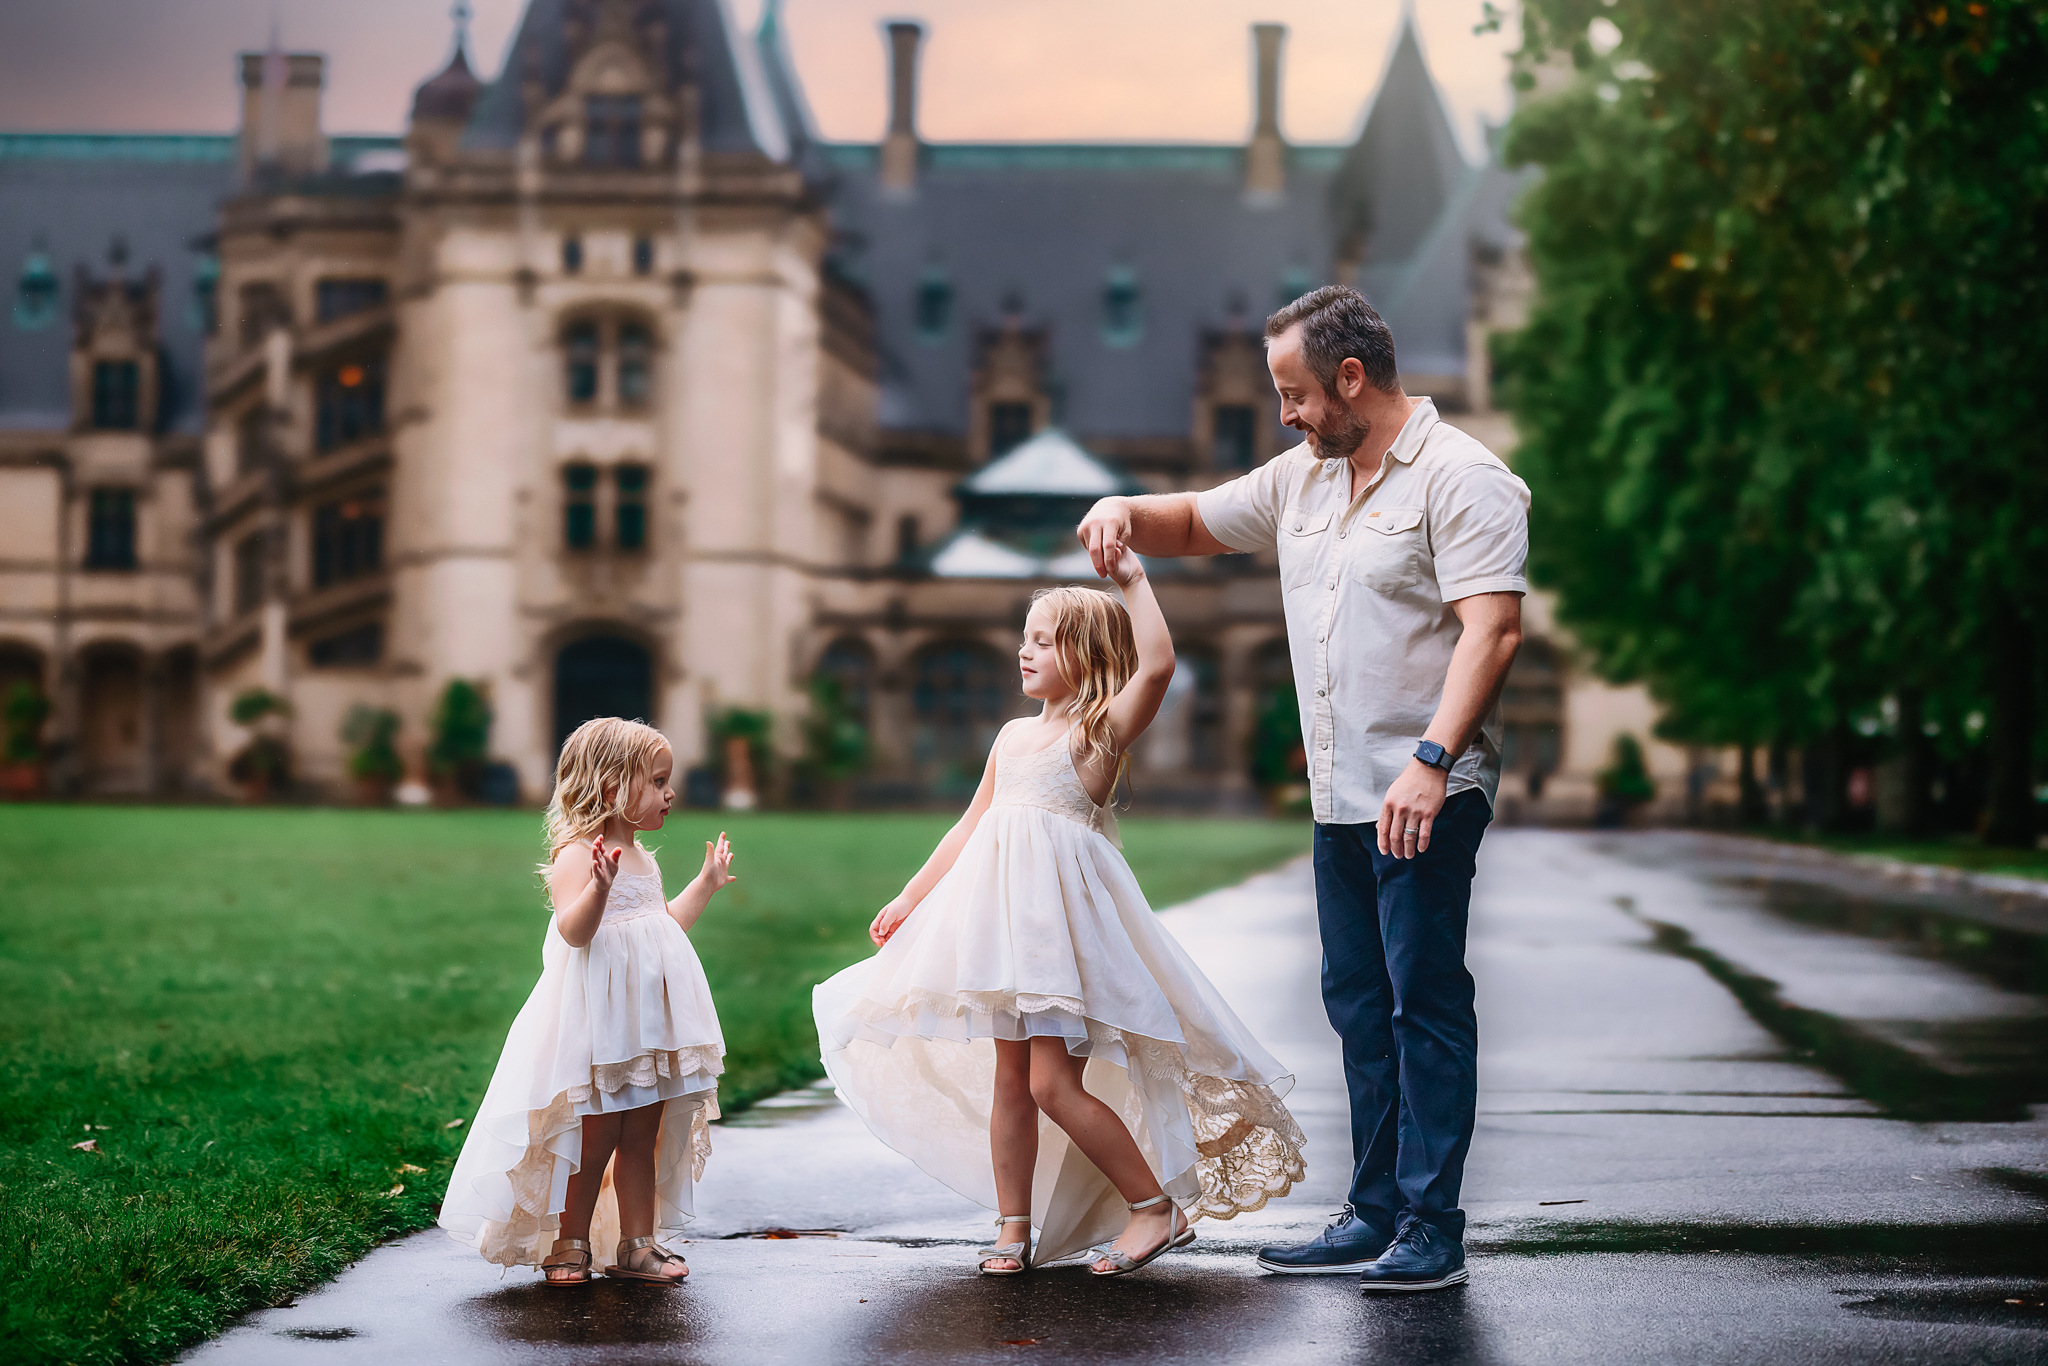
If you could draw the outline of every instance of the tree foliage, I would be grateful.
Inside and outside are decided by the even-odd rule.
[[[2048,361],[2043,255],[2048,238],[2048,3],[2008,0],[1953,5],[1877,0],[1532,0],[1524,7],[1524,72],[1575,68],[1562,90],[1524,102],[1509,132],[1508,157],[1542,170],[1521,210],[1538,287],[1528,327],[1503,346],[1504,389],[1524,434],[1518,465],[1533,489],[1532,568],[1607,678],[1648,681],[1679,737],[1712,743],[1809,744],[1903,710],[1959,744],[1968,714],[1991,715],[1992,835],[2031,838],[2032,705],[2041,693],[2036,649],[2048,563],[2048,442],[2041,388]]]

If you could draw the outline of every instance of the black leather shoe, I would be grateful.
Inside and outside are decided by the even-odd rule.
[[[1262,1270],[1279,1274],[1330,1274],[1355,1273],[1372,1264],[1392,1241],[1387,1233],[1363,1221],[1348,1206],[1332,1216],[1329,1227],[1307,1243],[1263,1247],[1256,1262]]]
[[[1463,1283],[1469,1279],[1462,1244],[1420,1220],[1411,1218],[1393,1243],[1377,1260],[1363,1270],[1361,1283],[1363,1291],[1431,1291]]]

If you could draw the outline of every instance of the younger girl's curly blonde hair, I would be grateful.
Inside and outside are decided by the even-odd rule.
[[[1080,732],[1077,758],[1103,766],[1113,766],[1112,795],[1127,766],[1128,754],[1120,755],[1106,715],[1111,702],[1137,671],[1138,657],[1130,615],[1121,600],[1104,590],[1075,586],[1040,589],[1033,595],[1032,606],[1046,606],[1051,613],[1055,660],[1063,682],[1075,692],[1067,711]]]
[[[545,816],[550,861],[570,843],[593,838],[613,815],[624,818],[635,789],[650,776],[658,753],[671,747],[661,733],[644,723],[613,717],[598,717],[585,722],[569,735],[560,752],[554,791]]]

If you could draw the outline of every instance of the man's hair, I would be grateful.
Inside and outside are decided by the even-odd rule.
[[[1347,286],[1329,285],[1314,290],[1275,311],[1265,323],[1264,334],[1269,343],[1299,323],[1302,329],[1302,355],[1309,369],[1330,396],[1336,396],[1336,378],[1343,359],[1357,358],[1369,383],[1384,393],[1399,393],[1400,387],[1394,339],[1389,328],[1361,293]]]

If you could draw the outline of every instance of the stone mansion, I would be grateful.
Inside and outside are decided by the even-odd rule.
[[[1277,121],[1284,31],[1253,28],[1250,136],[1242,145],[930,144],[916,127],[919,26],[890,24],[891,108],[879,143],[826,142],[813,129],[773,2],[755,33],[737,32],[719,0],[531,0],[496,79],[474,75],[463,46],[416,91],[403,137],[331,137],[321,126],[322,56],[272,51],[241,56],[241,130],[224,135],[0,134],[0,267],[15,270],[0,345],[0,686],[28,678],[50,697],[51,781],[66,793],[220,791],[228,759],[249,740],[228,707],[251,687],[280,695],[297,778],[317,791],[345,784],[341,719],[357,703],[398,711],[401,749],[416,773],[434,700],[454,677],[477,683],[494,711],[491,744],[530,801],[546,794],[560,737],[590,714],[643,715],[670,735],[683,768],[708,761],[707,716],[733,705],[773,713],[778,748],[795,753],[814,675],[833,675],[871,734],[870,799],[901,800],[971,784],[996,726],[1019,710],[1011,648],[1033,587],[1090,576],[1067,529],[1106,490],[1207,487],[1286,446],[1258,335],[1268,310],[1325,281],[1356,281],[1393,325],[1408,387],[1502,451],[1512,430],[1488,402],[1485,334],[1516,322],[1526,286],[1508,216],[1515,175],[1461,155],[1412,28],[1404,28],[1376,89],[1360,74],[1361,134],[1349,145],[1291,145]],[[1204,805],[1244,801],[1256,717],[1288,677],[1276,574],[1254,556],[1161,565],[1156,578],[1183,664],[1171,700],[1137,759],[1140,794]],[[1539,601],[1507,698],[1509,794],[1569,815],[1617,724],[1647,733],[1648,702],[1572,675]]]

